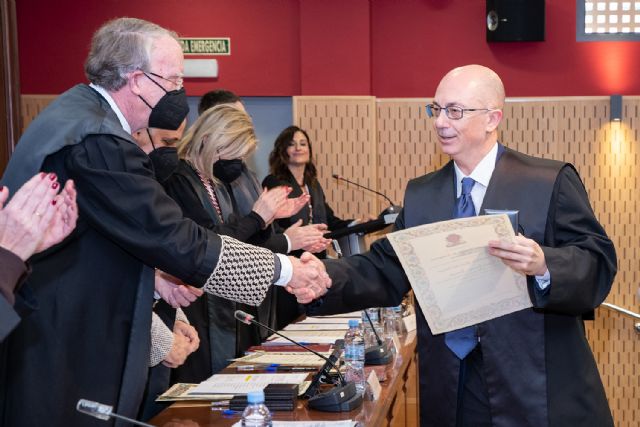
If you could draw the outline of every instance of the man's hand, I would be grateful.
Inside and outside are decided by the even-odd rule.
[[[295,250],[302,249],[309,252],[316,253],[326,249],[332,240],[322,237],[327,231],[327,226],[324,224],[311,224],[301,227],[302,221],[301,219],[294,224],[287,228],[284,233],[288,237],[291,244],[291,250]]]
[[[289,257],[293,266],[293,275],[291,280],[286,287],[287,291],[295,295],[299,303],[306,304],[325,294],[331,285],[331,280],[326,272],[325,266],[320,260],[310,253],[304,252],[300,259],[293,257]]]
[[[545,274],[547,269],[544,253],[539,245],[533,240],[525,237],[520,234],[514,238],[513,242],[507,242],[499,240],[488,241],[489,253],[501,259],[503,263],[515,271],[532,276],[541,276]]]
[[[189,305],[204,293],[201,289],[187,285],[178,279],[168,274],[156,269],[155,274],[155,289],[163,300],[164,300],[174,308],[190,306]]]

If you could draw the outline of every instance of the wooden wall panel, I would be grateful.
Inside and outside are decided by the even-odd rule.
[[[609,99],[605,97],[509,99],[504,109],[504,119],[500,127],[499,138],[506,146],[532,155],[571,162],[581,175],[595,212],[616,246],[619,266],[618,274],[607,301],[634,311],[640,311],[640,301],[637,295],[640,273],[639,269],[640,213],[640,157],[638,153],[640,141],[640,97],[625,97],[623,101],[623,120],[619,123],[609,123]],[[353,179],[369,183],[375,182],[375,188],[386,194],[397,203],[401,203],[407,181],[442,166],[449,159],[441,154],[431,121],[424,112],[424,105],[431,99],[376,99],[376,120],[346,121],[355,125],[366,124],[366,133],[371,139],[356,147],[370,149],[369,155],[355,152],[352,145],[341,156],[330,144],[326,134],[353,131],[354,129],[335,130],[336,123],[345,124],[335,117],[338,106],[347,103],[346,97],[335,98],[323,97],[314,105],[315,99],[305,98],[304,109],[294,108],[294,120],[326,142],[314,145],[315,157],[324,164],[321,178],[330,199],[344,197],[335,205],[349,212],[348,193],[341,195],[326,183],[330,162],[339,161],[339,166],[354,173]],[[588,338],[600,370],[617,426],[635,426],[640,418],[638,403],[640,396],[640,336],[633,329],[633,321],[603,309],[597,309],[595,321],[586,324]],[[328,148],[334,157],[323,157],[321,150]],[[362,102],[361,98],[353,97],[353,103]],[[375,125],[375,132],[371,132],[371,125]]]
[[[294,123],[308,132],[312,145],[314,161],[318,170],[318,179],[324,190],[326,198],[336,215],[342,218],[358,217],[378,214],[380,205],[379,196],[332,178],[332,174],[339,174],[360,184],[375,189],[377,180],[376,160],[375,132],[376,110],[375,99],[369,96],[355,97],[294,97]]]
[[[21,119],[22,125],[21,134],[24,132],[31,122],[42,110],[47,107],[49,103],[55,99],[58,95],[21,95]]]

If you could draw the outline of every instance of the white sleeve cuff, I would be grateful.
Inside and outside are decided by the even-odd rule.
[[[276,286],[285,286],[291,281],[293,273],[293,266],[290,259],[285,255],[276,253],[275,255],[279,257],[280,262],[281,266],[280,276],[274,284]]]
[[[287,253],[291,252],[291,242],[289,238],[286,233],[283,233],[284,236],[287,242]]]
[[[549,285],[550,287],[550,273],[548,269],[547,269],[545,273],[541,276],[536,275],[535,277],[537,284],[537,285],[540,290],[545,290]]]

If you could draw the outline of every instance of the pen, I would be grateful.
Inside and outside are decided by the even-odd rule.
[[[265,369],[266,371],[271,372],[275,372],[279,371],[284,372],[305,371],[315,371],[319,368],[315,367],[293,366],[279,366],[277,367],[269,367]]]
[[[215,411],[219,411],[223,414],[221,415],[235,415],[241,412],[239,411],[237,411],[226,408],[220,407],[212,407],[211,410]]]
[[[236,367],[237,372],[238,371],[253,371],[266,369],[267,370],[271,370],[280,366],[279,365],[279,364],[272,363],[274,364],[264,365],[240,365]]]

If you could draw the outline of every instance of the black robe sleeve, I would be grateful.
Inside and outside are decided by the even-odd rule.
[[[190,180],[180,174],[174,174],[163,184],[167,194],[179,204],[185,216],[220,235],[227,235],[240,241],[263,247],[275,252],[286,253],[287,247],[287,241],[283,235],[274,233],[270,226],[264,230],[264,222],[260,216],[252,211],[247,215],[243,216],[231,214],[224,223],[215,222],[209,212],[202,206],[202,202],[196,193]]]
[[[410,289],[410,285],[402,267],[390,243],[385,237],[373,243],[369,252],[337,260],[324,260],[327,271],[333,282],[332,286],[319,303],[308,305],[308,313],[313,314],[332,314],[360,310],[371,307],[380,307],[395,306],[401,303],[403,297]],[[395,229],[404,229],[404,213],[400,213],[395,225]]]
[[[602,302],[609,292],[617,269],[617,263],[614,245],[596,218],[590,205],[586,191],[578,175],[572,167],[567,166],[561,170],[555,184],[548,216],[545,234],[545,244],[542,248],[551,279],[551,284],[546,292],[540,292],[537,287],[531,285],[533,306],[555,312],[576,315],[591,311]]]
[[[148,265],[159,268],[191,284],[200,285],[205,283],[216,266],[221,250],[221,242],[218,236],[198,226],[192,221],[184,218],[181,209],[165,192],[155,178],[148,157],[135,144],[118,138],[98,135],[88,137],[81,143],[64,149],[52,156],[51,162],[62,157],[70,178],[76,182],[78,204],[83,217],[92,227],[106,235]]]

